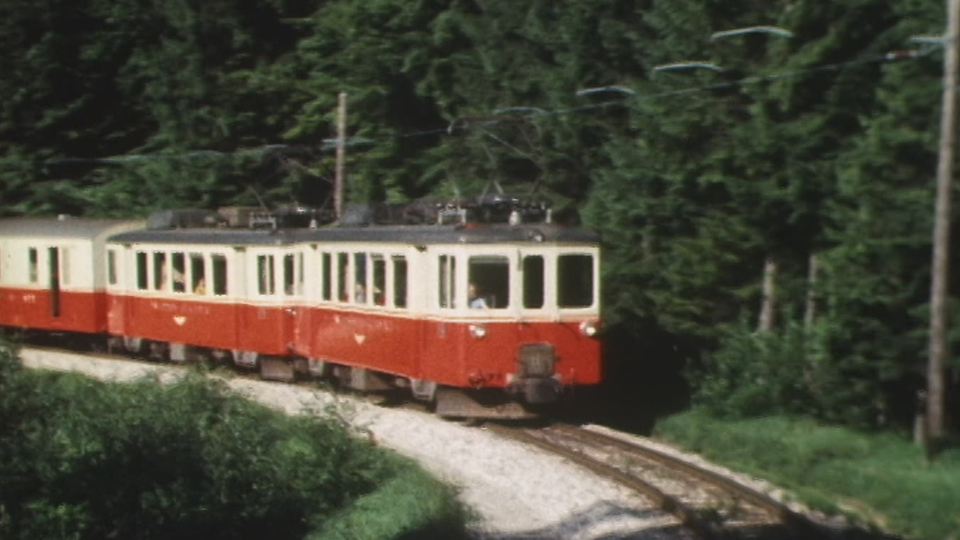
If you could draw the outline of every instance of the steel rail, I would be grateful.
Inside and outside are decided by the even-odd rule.
[[[682,472],[701,481],[717,487],[770,513],[787,526],[805,536],[824,533],[821,527],[811,521],[807,517],[792,510],[785,504],[767,495],[728,477],[709,470],[678,457],[670,455],[651,447],[595,431],[566,424],[554,424],[548,428],[588,444],[600,444],[612,446],[622,451],[631,453],[658,463],[669,469]]]
[[[723,531],[710,522],[701,518],[697,511],[689,507],[676,498],[667,494],[652,484],[574,450],[531,434],[527,429],[508,427],[500,424],[486,423],[483,427],[497,435],[540,448],[552,454],[560,456],[602,477],[642,494],[650,499],[661,509],[673,515],[686,527],[705,540],[711,540],[725,537]]]

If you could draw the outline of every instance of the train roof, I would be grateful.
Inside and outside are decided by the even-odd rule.
[[[440,244],[547,243],[588,244],[599,242],[599,236],[591,231],[552,224],[538,223],[534,224],[403,225],[389,226],[300,228],[280,229],[188,228],[172,229],[142,229],[110,236],[110,242],[127,244],[140,243],[247,245],[278,246],[302,243],[395,243],[425,245]]]
[[[0,219],[0,237],[11,238],[43,238],[94,239],[103,235],[131,228],[142,227],[143,221],[111,219],[78,218],[62,217],[27,217],[5,218]]]

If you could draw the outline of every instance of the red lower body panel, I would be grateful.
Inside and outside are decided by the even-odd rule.
[[[121,335],[219,349],[254,351],[262,354],[273,355],[290,354],[290,340],[291,316],[288,311],[278,307],[253,306],[240,304],[129,296],[125,297],[115,296],[110,298],[110,334]]]
[[[14,327],[70,332],[91,333],[104,333],[107,327],[106,308],[107,298],[105,292],[76,292],[60,290],[56,296],[48,290],[1,288],[0,293],[0,325]]]

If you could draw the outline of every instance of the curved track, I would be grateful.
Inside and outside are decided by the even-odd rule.
[[[540,429],[487,423],[486,428],[502,436],[538,447],[550,453],[559,455],[599,475],[644,495],[665,511],[671,513],[701,538],[800,538],[823,537],[825,532],[805,517],[794,512],[781,503],[760,492],[714,472],[636,442],[591,430],[563,424],[554,424]]]

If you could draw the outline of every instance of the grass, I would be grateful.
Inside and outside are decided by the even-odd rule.
[[[697,410],[665,418],[656,426],[655,436],[700,454],[713,461],[773,482],[796,493],[802,501],[813,507],[830,512],[851,515],[887,532],[921,540],[960,539],[960,450],[947,450],[931,462],[925,459],[922,449],[908,441],[889,434],[867,434],[843,428],[822,426],[809,419],[773,417],[734,421],[715,419]]]

